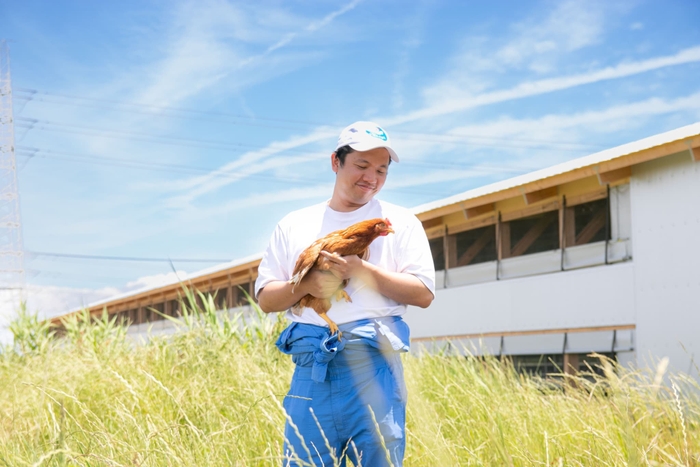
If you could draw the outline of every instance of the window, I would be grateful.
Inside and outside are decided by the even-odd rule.
[[[432,253],[434,265],[436,271],[443,270],[445,269],[444,241],[443,237],[440,237],[429,240],[430,249]]]
[[[128,312],[129,321],[133,324],[139,324],[139,322],[138,309],[130,309]]]
[[[228,309],[227,303],[228,303],[227,295],[228,293],[228,287],[220,288],[216,293],[215,303],[216,303],[217,310],[224,310]]]
[[[451,235],[450,250],[454,249],[450,257],[450,267],[457,267],[497,260],[496,239],[496,231],[495,225],[485,227],[466,231]]]
[[[607,202],[607,198],[595,201],[581,204],[566,208],[564,224],[565,238],[565,246],[574,246],[603,241],[608,240],[611,236],[608,228],[608,238],[606,238],[606,223],[608,215]]]
[[[174,317],[178,317],[181,316],[180,311],[180,303],[178,299],[174,299],[169,301],[170,306],[169,307],[169,315]]]
[[[164,302],[162,302],[155,304],[151,305],[152,310],[148,310],[150,311],[150,321],[153,321],[162,320],[163,318],[162,314],[164,314],[164,310],[165,306]],[[155,310],[157,311],[152,311]]]
[[[534,376],[545,377],[552,375],[560,375],[564,369],[564,355],[560,353],[558,354],[532,355],[515,355],[505,357],[512,361],[515,369],[518,373]],[[578,362],[577,369],[579,372],[603,375],[600,358],[589,354],[573,354]],[[615,361],[617,356],[613,353],[598,353],[614,361]]]
[[[519,373],[534,376],[545,377],[552,374],[560,374],[563,370],[563,354],[549,354],[547,355],[523,355],[509,356],[508,358],[512,360],[515,370]]]
[[[551,211],[540,214],[503,223],[501,226],[502,258],[506,258],[559,249],[558,217],[558,211]]]
[[[238,284],[232,286],[232,308],[248,305],[248,301],[244,291],[252,297],[253,295],[252,288],[254,283],[250,282]]]
[[[127,310],[116,313],[116,319],[115,323],[121,326],[125,326],[129,324],[129,312],[130,311]]]

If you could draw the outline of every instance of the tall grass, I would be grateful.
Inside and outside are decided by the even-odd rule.
[[[0,354],[0,466],[235,466],[281,465],[284,416],[281,406],[293,369],[290,359],[276,350],[273,342],[286,323],[253,307],[252,319],[241,314],[223,318],[215,314],[213,299],[201,296],[200,304],[189,294],[182,332],[166,337],[152,337],[145,345],[134,345],[115,321],[104,315],[94,320],[84,313],[68,320],[63,338],[57,340],[46,325],[24,309],[11,328],[16,340]],[[700,389],[695,381],[676,375],[663,384],[661,372],[629,371],[602,360],[605,376],[590,375],[556,381],[518,375],[510,364],[493,358],[480,359],[428,354],[404,358],[409,395],[406,466],[531,466],[700,465]]]

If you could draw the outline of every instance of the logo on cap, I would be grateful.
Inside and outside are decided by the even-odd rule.
[[[378,133],[375,133],[369,130],[365,130],[367,134],[373,137],[380,139],[384,141],[387,141],[387,136],[383,129],[377,127]]]

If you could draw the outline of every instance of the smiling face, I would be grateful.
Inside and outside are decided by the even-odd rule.
[[[330,207],[336,211],[349,212],[357,209],[369,202],[382,188],[387,176],[390,156],[386,148],[378,148],[366,151],[357,151],[346,154],[345,163],[341,166],[340,161],[335,157],[335,153],[331,156],[332,168],[336,175],[336,181]]]

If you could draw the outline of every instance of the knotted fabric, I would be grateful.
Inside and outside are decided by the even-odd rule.
[[[281,352],[292,355],[293,360],[297,367],[311,367],[311,376],[313,381],[322,382],[326,380],[328,365],[340,352],[350,353],[360,351],[369,346],[384,352],[407,352],[410,347],[410,333],[408,325],[398,316],[359,320],[342,324],[339,327],[343,338],[338,338],[337,334],[331,335],[327,327],[303,323],[294,322],[283,331],[275,344]]]

